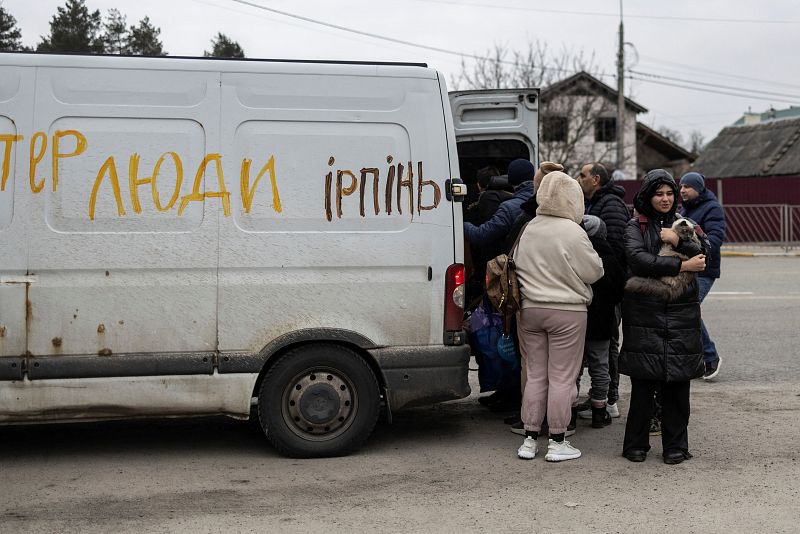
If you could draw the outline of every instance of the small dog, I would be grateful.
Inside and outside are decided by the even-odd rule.
[[[625,290],[629,292],[649,295],[668,302],[672,302],[682,295],[696,277],[696,273],[686,271],[674,276],[666,276],[657,278],[633,276],[626,283]],[[688,240],[700,244],[700,240],[696,234],[694,224],[687,219],[677,219],[672,225],[672,230],[676,232],[679,238],[684,241]],[[684,255],[677,252],[671,244],[664,242],[659,252],[659,256],[669,256],[678,257],[682,260],[689,259]]]

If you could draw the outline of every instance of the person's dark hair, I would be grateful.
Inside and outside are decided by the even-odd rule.
[[[478,169],[476,173],[477,181],[481,188],[486,189],[492,177],[500,175],[498,169],[493,166],[488,166]]]
[[[600,184],[605,185],[609,182],[610,176],[605,166],[598,162],[593,162],[591,170],[592,175],[597,175],[600,179]]]

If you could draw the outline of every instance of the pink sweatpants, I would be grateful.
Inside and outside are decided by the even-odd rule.
[[[550,435],[564,433],[570,421],[572,405],[577,396],[576,379],[581,368],[588,313],[584,311],[567,311],[539,308],[524,308],[518,314],[518,329],[523,371],[525,375],[521,415],[526,430],[539,432],[546,413]]]

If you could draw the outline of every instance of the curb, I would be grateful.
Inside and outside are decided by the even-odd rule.
[[[727,251],[721,251],[720,254],[721,257],[800,257],[800,252],[749,252]]]

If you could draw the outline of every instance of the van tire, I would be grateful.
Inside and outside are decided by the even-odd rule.
[[[379,384],[367,362],[351,349],[334,344],[316,344],[293,349],[283,355],[266,373],[259,392],[258,405],[259,420],[268,440],[279,453],[292,457],[301,458],[341,456],[351,453],[362,446],[373,430],[378,418],[380,406]]]

